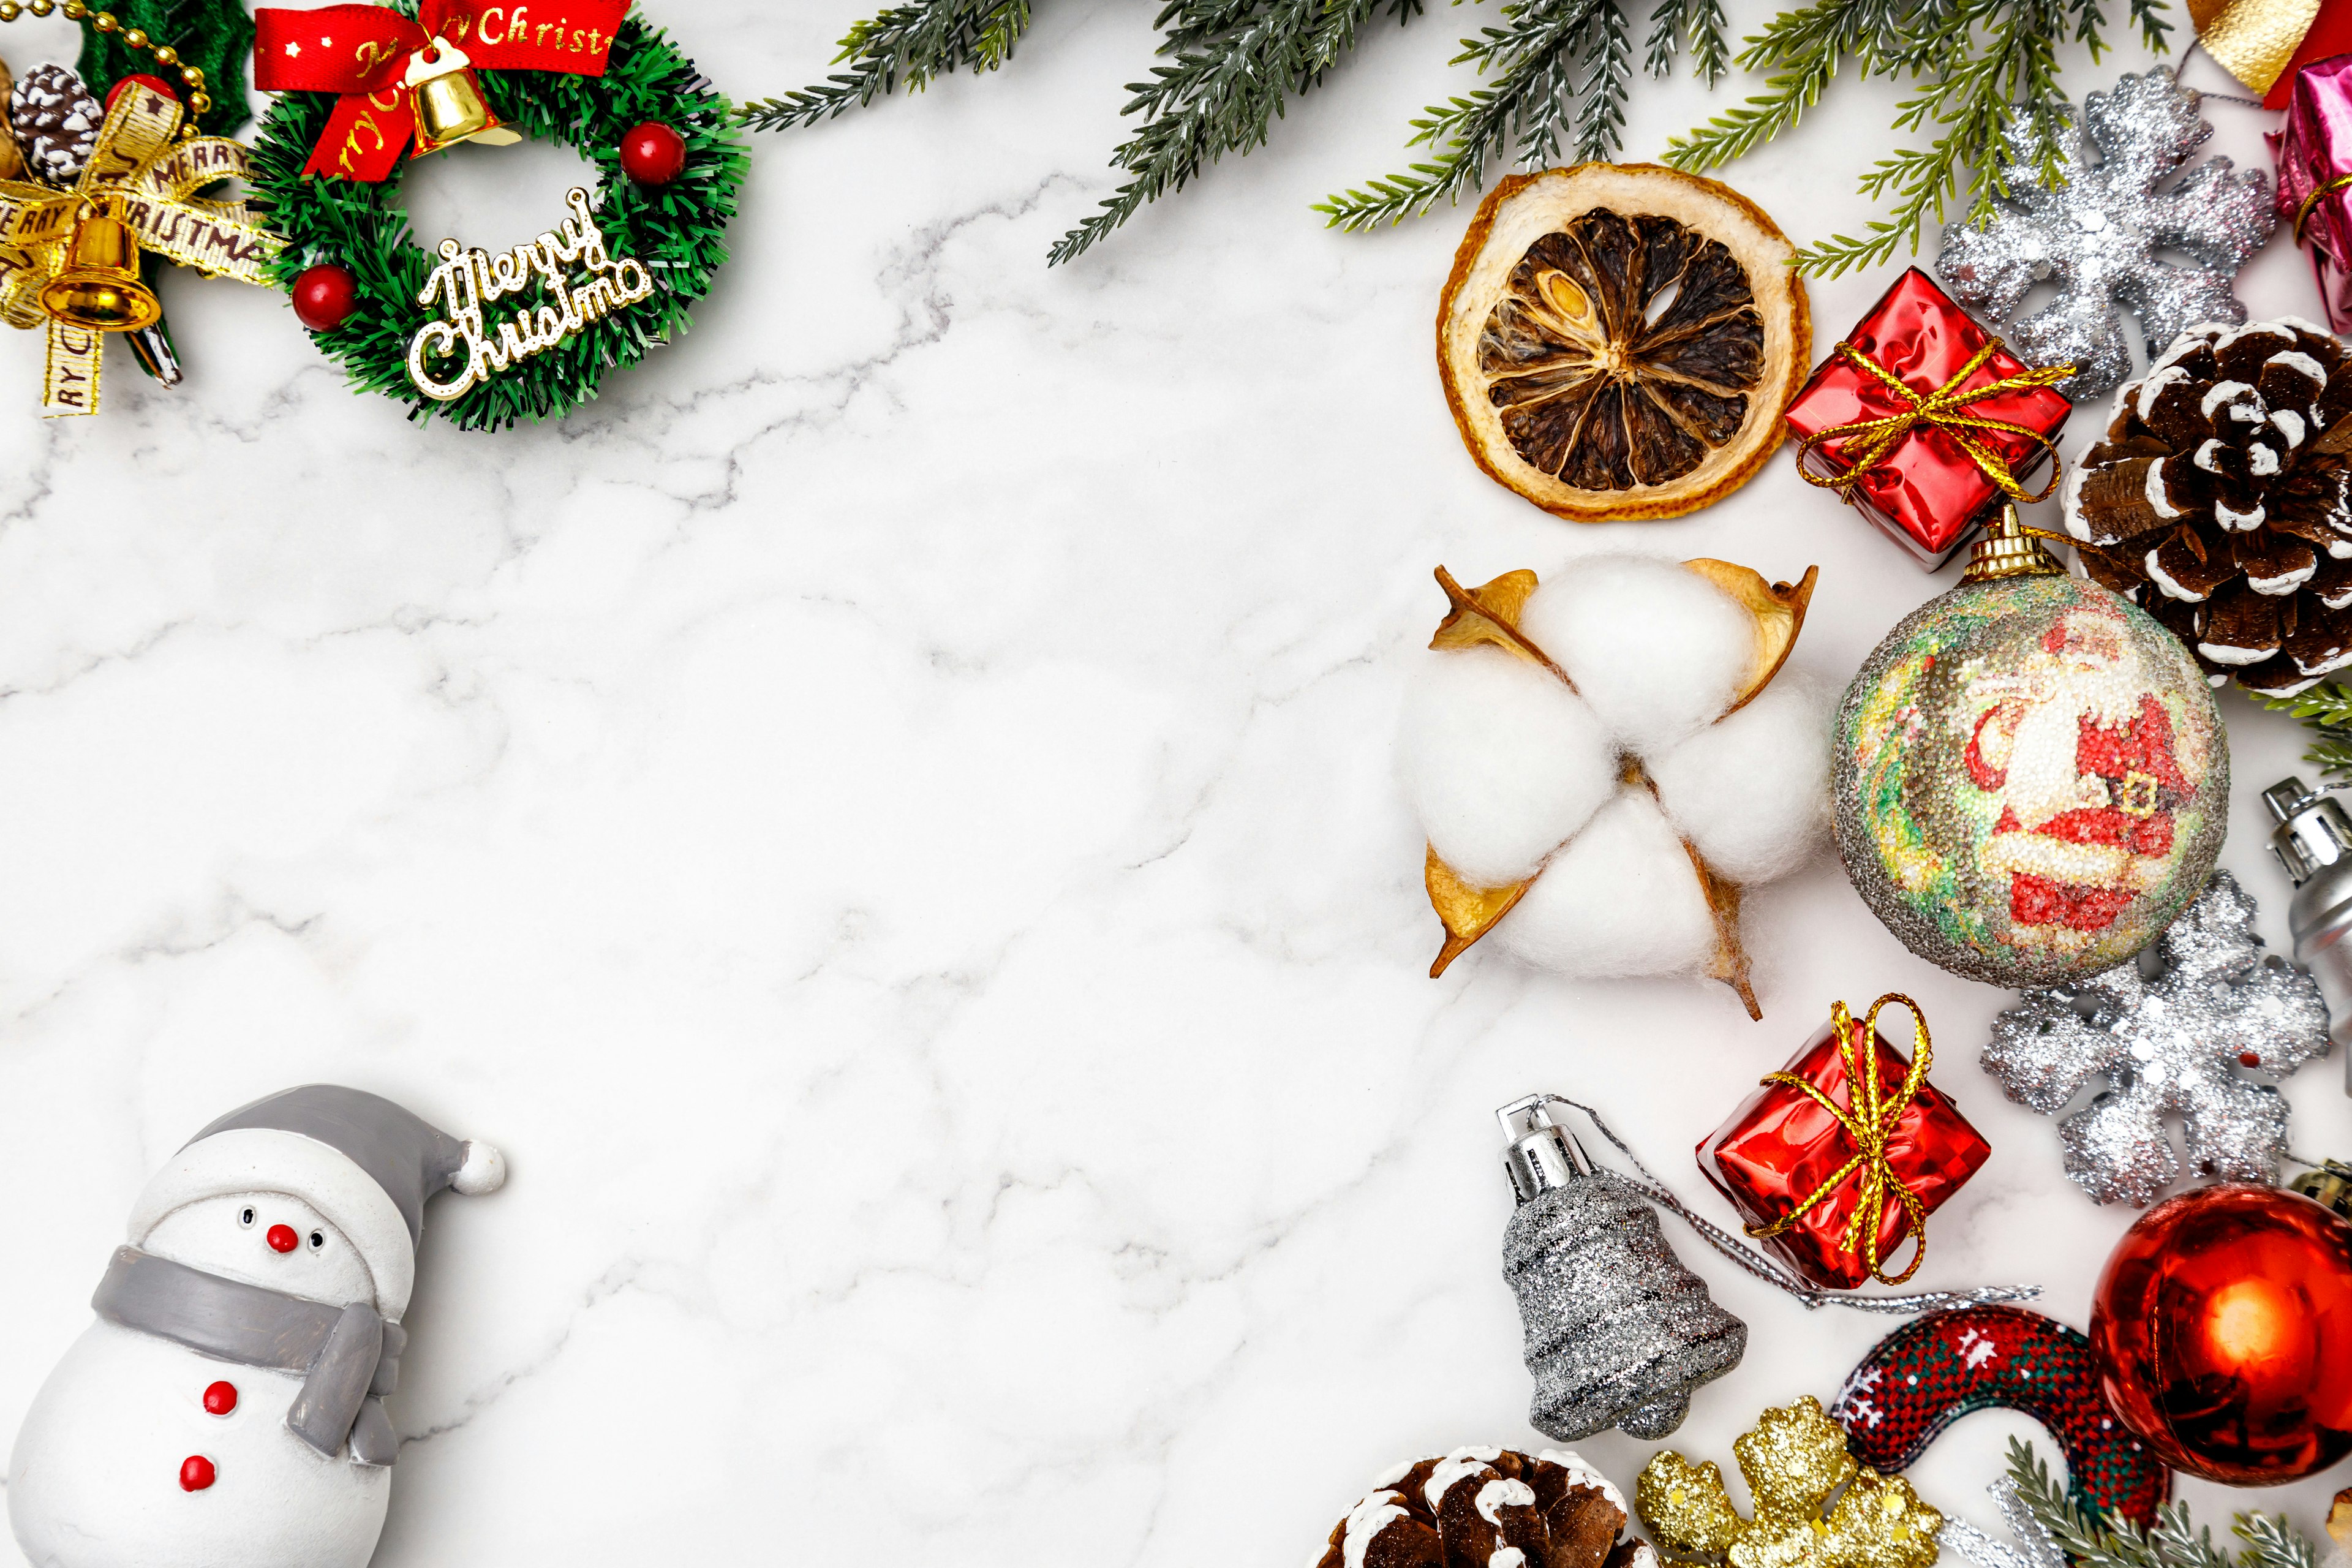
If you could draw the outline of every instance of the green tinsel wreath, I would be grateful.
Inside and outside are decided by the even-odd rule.
[[[314,264],[340,263],[357,279],[357,308],[341,326],[311,334],[357,387],[408,402],[414,421],[445,417],[464,429],[505,429],[520,420],[561,417],[595,396],[604,374],[631,365],[688,323],[691,304],[708,293],[715,269],[725,261],[724,229],[735,214],[746,155],[730,128],[730,107],[663,33],[631,16],[620,28],[603,78],[553,72],[480,70],[485,93],[499,118],[526,136],[571,145],[602,173],[599,226],[614,258],[635,257],[653,276],[655,295],[590,323],[562,343],[440,403],[412,385],[406,363],[410,337],[429,316],[416,300],[439,258],[415,242],[398,195],[403,163],[380,184],[300,175],[337,100],[326,93],[285,93],[264,117],[250,158],[254,198],[289,245],[271,270],[283,289]],[[624,133],[646,121],[666,124],[686,141],[685,170],[667,186],[640,186],[620,166]],[[502,314],[494,304],[485,310],[493,333]]]

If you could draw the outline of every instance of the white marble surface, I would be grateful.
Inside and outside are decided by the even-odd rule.
[[[1940,975],[1883,934],[1827,862],[1753,902],[1764,1024],[1716,987],[1548,983],[1482,953],[1428,981],[1436,934],[1388,756],[1400,680],[1440,611],[1433,565],[1472,579],[1603,548],[1736,558],[1777,577],[1823,567],[1800,664],[1841,682],[1891,622],[1940,585],[1779,461],[1732,501],[1681,523],[1571,529],[1489,484],[1462,453],[1431,367],[1428,322],[1465,213],[1364,239],[1326,233],[1307,204],[1397,163],[1404,118],[1439,92],[1465,11],[1380,37],[1260,153],[1223,168],[1076,268],[1045,270],[1046,246],[1107,191],[1122,83],[1146,68],[1150,6],[1049,0],[1013,68],[757,146],[734,262],[697,330],[563,426],[488,438],[411,428],[392,404],[349,395],[274,298],[217,283],[172,292],[189,384],[152,393],[118,360],[101,419],[39,424],[34,339],[1,342],[0,803],[0,1436],[66,1346],[142,1177],[209,1117],[268,1089],[323,1078],[380,1089],[513,1158],[504,1194],[436,1205],[396,1421],[408,1440],[379,1564],[669,1562],[1297,1564],[1391,1459],[1467,1442],[1533,1441],[1498,1241],[1507,1210],[1490,1110],[1538,1086],[1601,1098],[1695,1196],[1686,1149],[1809,1033],[1831,1000],[1904,988],[1928,1004],[1944,1084],[1995,1142],[1995,1161],[1935,1222],[1932,1281],[2042,1280],[2051,1311],[2080,1323],[2099,1259],[2131,1216],[2095,1209],[2064,1182],[2049,1124],[2004,1102],[1971,1063],[2001,994]],[[1679,1442],[1717,1459],[1762,1404],[1832,1391],[1885,1322],[1794,1309],[1684,1242],[1681,1251],[1755,1331],[1746,1365],[1703,1395]],[[1851,176],[1882,144],[1892,89],[1844,84],[1805,131],[1735,176],[1800,236],[1863,220]],[[727,91],[759,97],[821,74],[850,5],[702,0],[665,18]],[[465,153],[415,193],[421,222],[497,245],[541,227],[565,180],[561,157]],[[2296,731],[2228,700],[2241,796],[2226,856],[2282,938],[2284,882],[2264,857],[2252,791],[2291,771]],[[1981,1415],[1939,1444],[1916,1475],[1934,1500],[1980,1520],[2008,1416]],[[2352,1150],[2337,1063],[2293,1085],[2300,1148]],[[2257,312],[2315,311],[2301,260],[2278,241],[2244,277]],[[1646,155],[1706,108],[1686,81],[1643,90],[1628,151]],[[1893,268],[1814,289],[1823,347],[1891,279]],[[2315,1530],[2336,1477],[2256,1499]],[[2261,114],[2219,104],[2220,145],[2259,165]],[[1648,1449],[1615,1437],[1585,1450],[1625,1483]],[[2185,1489],[2219,1524],[2230,1495]]]

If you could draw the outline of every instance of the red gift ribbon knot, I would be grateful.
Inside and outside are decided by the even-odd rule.
[[[324,174],[364,183],[382,182],[394,170],[415,133],[414,110],[406,82],[412,62],[433,63],[454,46],[476,67],[495,69],[530,69],[602,77],[616,34],[628,10],[628,0],[424,0],[414,18],[385,5],[347,4],[306,10],[264,8],[256,10],[255,83],[266,92],[310,91],[338,94],[339,101],[302,172],[305,177]]]
[[[1832,426],[1804,437],[1798,451],[1800,475],[1811,484],[1848,493],[1864,471],[1875,466],[1919,426],[1942,428],[1981,471],[2014,501],[2039,501],[2048,499],[2059,483],[2061,462],[2055,445],[2044,435],[2027,426],[1965,413],[1966,405],[2004,394],[2050,386],[2077,373],[2073,363],[2030,369],[1968,391],[1958,389],[2003,346],[2000,339],[1993,336],[1942,386],[1924,395],[1849,342],[1838,342],[1834,352],[1891,390],[1906,405],[1893,415]],[[2024,436],[2048,452],[2053,460],[2049,480],[2039,492],[2029,495],[2001,456],[1971,433],[1979,430]],[[1802,459],[1811,450],[1831,440],[1852,437],[1853,442],[1842,455],[1848,466],[1843,472],[1823,477],[1805,469]]]
[[[1872,1277],[1889,1286],[1905,1283],[1916,1274],[1924,1259],[1926,1208],[1888,1159],[1885,1150],[1895,1130],[1925,1082],[1931,1058],[1929,1032],[1917,1004],[1902,994],[1886,994],[1875,1001],[1859,1026],[1842,999],[1833,1005],[1832,1024],[1846,1077],[1851,1109],[1842,1109],[1818,1087],[1784,1070],[1768,1074],[1761,1083],[1793,1088],[1815,1100],[1836,1120],[1854,1146],[1854,1155],[1780,1218],[1768,1226],[1745,1226],[1748,1236],[1761,1240],[1783,1234],[1858,1172],[1862,1182],[1857,1205],[1841,1244],[1846,1250],[1862,1252]],[[1915,1021],[1914,1050],[1906,1077],[1891,1098],[1882,1094],[1874,1050],[1876,1017],[1890,1004],[1910,1010]],[[1916,1245],[1910,1265],[1898,1276],[1884,1273],[1877,1238],[1889,1198],[1902,1205]]]

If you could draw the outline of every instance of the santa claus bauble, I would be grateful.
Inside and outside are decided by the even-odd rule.
[[[2146,613],[2098,584],[2069,575],[2010,515],[1981,542],[1961,584],[1902,620],[1861,667],[1837,714],[1832,791],[1837,844],[1851,880],[1875,915],[1915,953],[1965,977],[2020,989],[2097,973],[2133,957],[2169,923],[2203,888],[2225,836],[2229,780],[2226,738],[2208,684],[2182,644]]]
[[[2302,1194],[2249,1184],[2226,1184],[2183,1194],[2147,1211],[2120,1241],[2097,1286],[2089,1331],[2107,1401],[2126,1426],[2172,1468],[2210,1480],[2239,1487],[2280,1484],[2308,1477],[2352,1454],[2352,1224]]]

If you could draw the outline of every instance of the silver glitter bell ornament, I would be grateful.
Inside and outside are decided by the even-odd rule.
[[[2263,801],[2277,826],[2270,838],[2271,852],[2287,872],[2295,889],[2288,912],[2293,957],[2317,980],[2334,1026],[2329,1034],[2338,1043],[2352,1039],[2352,942],[2346,940],[2352,932],[2352,817],[2326,793],[2309,789],[2299,778],[2291,777],[2263,791]],[[2352,1092],[2352,1054],[2347,1054],[2347,1092]]]
[[[2021,1285],[1873,1296],[1822,1289],[1692,1211],[1644,1165],[1592,1107],[1539,1092],[1497,1110],[1506,1142],[1503,1160],[1518,1203],[1504,1235],[1504,1276],[1517,1296],[1523,1322],[1525,1360],[1536,1382],[1529,1422],[1556,1441],[1575,1441],[1613,1426],[1640,1440],[1662,1439],[1681,1426],[1695,1389],[1738,1365],[1748,1339],[1746,1324],[1714,1303],[1706,1283],[1684,1266],[1664,1239],[1657,1210],[1673,1212],[1721,1257],[1811,1310],[1831,1303],[1862,1311],[1904,1316],[2032,1298],[2040,1288]],[[1553,1114],[1555,1108],[1580,1111],[1633,1167],[1632,1173],[1596,1165]]]
[[[1530,1424],[1555,1441],[1574,1441],[1614,1426],[1641,1440],[1662,1439],[1681,1426],[1695,1389],[1738,1365],[1747,1340],[1747,1325],[1714,1303],[1705,1282],[1683,1266],[1664,1239],[1658,1215],[1640,1194],[1598,1173],[1572,1136],[1551,1119],[1552,1098],[1535,1094],[1497,1111],[1506,1140],[1505,1163],[1518,1202],[1503,1241],[1504,1274],[1517,1296],[1525,1331],[1525,1360],[1535,1381]]]

